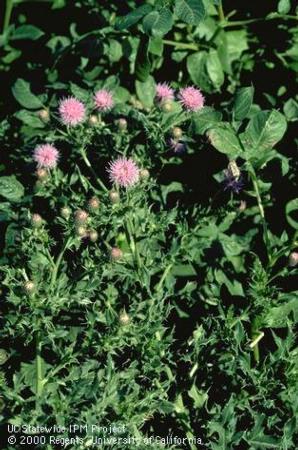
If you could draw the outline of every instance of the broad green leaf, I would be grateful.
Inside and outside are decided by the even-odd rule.
[[[198,86],[205,91],[209,92],[212,85],[208,74],[206,68],[207,56],[207,52],[203,51],[194,53],[187,58],[187,69],[193,83]]]
[[[38,28],[32,25],[22,25],[17,28],[16,28],[11,37],[12,40],[17,40],[26,39],[35,40],[39,39],[43,34],[44,36],[44,32]]]
[[[116,24],[116,29],[121,31],[126,29],[130,27],[140,21],[145,15],[150,13],[152,9],[151,5],[146,4],[142,5],[131,12],[127,15],[123,17],[118,18]]]
[[[144,31],[148,34],[151,34],[156,37],[161,37],[168,33],[171,29],[173,25],[173,19],[171,11],[165,7],[158,11],[153,11],[144,17],[143,22]]]
[[[288,14],[291,8],[291,4],[290,0],[280,0],[278,4],[278,12],[281,14]]]
[[[33,128],[44,128],[45,125],[43,121],[33,112],[31,112],[27,110],[21,110],[14,114],[18,119],[27,125],[32,127]]]
[[[171,271],[172,275],[176,276],[177,277],[187,277],[196,276],[197,274],[196,270],[194,269],[193,265],[189,264],[182,264],[178,265],[175,265],[172,269]]]
[[[141,82],[145,82],[149,76],[151,68],[151,64],[148,53],[149,49],[149,39],[148,37],[144,35],[140,41],[139,44],[136,58],[135,67],[135,73],[137,77]]]
[[[235,97],[234,105],[233,110],[235,119],[240,121],[247,117],[250,111],[252,105],[254,92],[254,88],[251,86],[249,87],[244,87],[237,90]]]
[[[231,64],[234,60],[239,60],[243,52],[249,48],[247,40],[247,31],[245,30],[237,30],[233,31],[230,31],[225,33],[226,38],[227,42],[227,47],[228,59]]]
[[[12,88],[12,92],[16,100],[24,107],[30,109],[35,109],[42,108],[43,104],[39,98],[33,94],[32,93],[30,89],[30,84],[26,81],[22,79],[18,78]]]
[[[209,54],[207,56],[206,67],[210,78],[213,84],[217,89],[223,84],[224,80],[224,71],[223,73],[222,65],[217,52],[216,50],[210,50]]]
[[[293,121],[298,120],[298,102],[292,98],[285,102],[283,109],[283,111],[288,121]]]
[[[298,198],[295,198],[287,203],[285,210],[286,214],[286,217],[288,222],[294,229],[298,230],[298,218],[296,221],[291,215],[292,213],[296,211],[296,215],[298,212]]]
[[[192,128],[194,133],[199,134],[204,134],[208,129],[213,127],[222,120],[222,116],[221,112],[215,110],[211,107],[205,107],[198,111],[198,112],[193,114],[192,117]]]
[[[110,39],[109,42],[108,53],[107,55],[111,62],[115,62],[119,61],[122,56],[123,53],[121,44],[116,40],[114,39]]]
[[[209,139],[211,144],[219,151],[227,155],[232,158],[236,158],[242,151],[238,138],[235,132],[229,123],[222,123],[212,128],[206,133]]]
[[[245,134],[245,141],[247,140],[249,146],[260,151],[273,148],[275,144],[281,140],[287,128],[287,123],[285,117],[281,113],[276,110],[270,111],[262,111],[254,115],[250,121],[247,127]]]
[[[18,201],[23,197],[24,193],[24,188],[22,184],[17,180],[15,176],[2,176],[4,177],[0,177],[0,196],[1,196],[13,202],[17,202]]]
[[[162,38],[158,37],[154,37],[156,38],[150,38],[149,42],[148,51],[149,52],[153,54],[158,56],[162,56],[163,52],[164,46]]]
[[[205,14],[205,8],[202,0],[176,0],[175,5],[175,13],[179,19],[183,20],[182,21],[192,25],[196,25],[204,18]]]
[[[71,82],[70,84],[70,88],[71,92],[77,99],[82,101],[83,102],[87,102],[90,96],[90,94],[88,90],[82,88],[76,84]]]
[[[149,107],[148,108],[152,107],[155,95],[155,82],[152,76],[148,76],[147,80],[143,82],[138,80],[136,80],[136,91],[139,99],[145,107]]]

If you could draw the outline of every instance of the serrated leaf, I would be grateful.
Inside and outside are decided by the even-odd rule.
[[[202,0],[176,0],[175,5],[175,9],[174,9],[176,16],[184,22],[192,25],[196,25],[204,18],[205,14],[205,8]]]
[[[30,109],[38,109],[43,107],[43,104],[40,99],[31,92],[30,85],[27,81],[24,80],[19,78],[16,81],[12,88],[12,92],[16,100],[24,107]]]

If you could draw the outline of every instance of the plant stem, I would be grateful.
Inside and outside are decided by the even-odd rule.
[[[264,209],[259,189],[257,177],[256,173],[252,165],[250,163],[249,165],[249,170],[253,185],[255,193],[257,200],[259,210],[263,227],[263,237],[267,248],[267,252],[269,256],[269,254],[270,243],[267,224],[265,217]]]
[[[10,20],[14,4],[14,0],[6,0],[5,15],[4,17],[3,28],[2,34],[4,34],[9,26],[10,22]]]
[[[85,148],[80,148],[80,151],[82,158],[97,182],[105,192],[108,192],[108,189],[97,175],[92,166],[88,158],[84,149]]]
[[[221,22],[225,21],[225,17],[223,8],[222,1],[220,0],[218,7],[218,14],[220,22]]]
[[[161,278],[156,288],[156,289],[158,292],[161,288],[168,274],[172,268],[173,267],[173,263],[168,264],[165,269]]]
[[[182,43],[170,40],[168,40],[164,39],[163,42],[166,45],[173,46],[177,48],[178,49],[186,49],[198,51],[200,47],[199,45],[192,43]],[[201,47],[208,47],[206,46],[202,46],[201,44]]]
[[[40,332],[38,329],[36,332],[36,402],[38,402],[38,400],[42,392],[43,383],[42,374],[42,365],[41,350],[42,344],[41,346]]]
[[[54,267],[52,274],[50,285],[50,290],[52,289],[56,281],[59,268],[64,254],[67,249],[72,238],[69,238],[66,242],[65,246],[63,248],[58,256],[56,261]]]

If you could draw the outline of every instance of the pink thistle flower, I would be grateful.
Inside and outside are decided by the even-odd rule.
[[[94,100],[96,108],[104,112],[109,110],[113,107],[114,103],[113,98],[111,92],[105,89],[100,89],[102,90],[97,91],[94,96]]]
[[[59,112],[62,122],[66,125],[75,126],[84,121],[86,112],[84,104],[80,101],[73,97],[69,97],[64,99],[60,102],[59,108]]]
[[[172,88],[166,83],[158,83],[156,86],[156,98],[159,102],[170,101],[174,99],[174,92]]]
[[[179,98],[181,103],[186,110],[191,111],[196,111],[202,108],[204,105],[205,100],[203,95],[200,90],[196,88],[191,86],[192,87],[181,88],[179,92]]]
[[[33,159],[37,162],[38,168],[46,168],[50,169],[56,167],[59,156],[59,152],[58,151],[53,145],[49,144],[43,144],[36,147],[33,154]]]
[[[113,182],[123,187],[128,187],[134,185],[139,179],[139,169],[135,162],[131,159],[127,159],[123,157],[121,157],[114,161],[109,164],[108,172],[110,177],[111,182]]]

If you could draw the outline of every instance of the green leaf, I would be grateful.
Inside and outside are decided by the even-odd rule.
[[[111,62],[115,62],[119,61],[122,56],[123,53],[121,44],[116,40],[114,39],[110,39],[109,43],[108,52],[107,56]]]
[[[291,98],[285,102],[283,109],[283,111],[288,121],[293,121],[298,120],[298,105],[297,101]]]
[[[4,177],[0,177],[0,195],[5,198],[13,202],[17,202],[23,197],[24,193],[24,188],[22,184],[17,180],[15,176],[2,176]]]
[[[143,36],[139,43],[139,45],[136,58],[135,67],[135,73],[139,81],[145,82],[149,76],[151,68],[151,64],[148,53],[149,45],[149,39],[145,36]]]
[[[22,79],[17,79],[15,83],[12,88],[12,92],[16,100],[24,107],[30,109],[36,109],[41,108],[44,106],[43,104],[38,97],[33,94],[32,93],[30,89],[30,84],[26,81]]]
[[[152,107],[155,95],[155,89],[156,91],[155,82],[152,76],[148,76],[147,80],[143,82],[138,80],[136,80],[136,88],[137,96],[144,106],[149,108]]]
[[[187,58],[187,69],[192,81],[203,90],[208,92],[212,86],[206,68],[207,56],[207,52],[203,51],[204,52],[198,52],[194,53]]]
[[[222,65],[217,52],[216,50],[210,50],[210,51],[207,57],[206,65],[207,71],[212,82],[214,86],[218,89],[224,82],[224,71],[223,73]]]
[[[286,303],[276,307],[271,308],[268,312],[262,319],[262,326],[267,327],[278,328],[287,326],[288,316],[293,312],[295,323],[298,318],[298,296],[293,293],[293,298]]]
[[[207,135],[211,143],[216,149],[222,153],[229,155],[233,159],[237,157],[242,151],[238,138],[235,132],[229,123],[222,123],[217,126],[211,128],[207,133]]]
[[[206,392],[198,390],[196,386],[193,383],[193,385],[191,388],[188,392],[189,396],[194,400],[194,404],[195,408],[201,408],[205,405],[204,404],[208,399],[208,395]]]
[[[158,56],[162,56],[163,52],[164,46],[162,38],[158,37],[154,37],[156,38],[150,38],[149,42],[148,51],[149,52],[154,55]]]
[[[158,11],[153,11],[144,17],[143,22],[144,31],[148,34],[151,34],[156,37],[161,37],[168,33],[171,29],[173,25],[173,19],[171,11],[165,7]]]
[[[194,133],[197,134],[204,134],[208,129],[213,127],[222,120],[222,116],[221,112],[215,110],[211,107],[204,107],[198,112],[193,114],[192,117],[192,128]]]
[[[16,113],[15,112],[15,117],[27,125],[32,127],[33,128],[44,128],[45,125],[43,121],[33,112],[31,112],[27,110],[21,110]]]
[[[298,198],[295,198],[287,203],[285,210],[286,214],[286,217],[288,222],[294,229],[298,230],[298,220],[294,220],[291,216],[290,214],[294,212],[294,211],[298,211]]]
[[[240,121],[247,117],[250,111],[252,104],[253,100],[254,90],[253,86],[249,86],[251,87],[244,87],[237,90],[235,97],[233,110],[235,119]]]
[[[290,0],[280,0],[278,4],[278,12],[281,14],[288,14],[291,8],[291,4]]]
[[[179,19],[183,20],[182,21],[192,25],[196,25],[204,18],[205,14],[205,8],[202,0],[176,0],[175,5],[175,13]]]
[[[35,40],[39,39],[43,34],[44,36],[44,32],[38,28],[32,25],[21,25],[20,27],[16,28],[11,37],[12,40],[17,40],[26,39]]]
[[[249,146],[260,151],[273,148],[275,144],[281,140],[287,128],[287,123],[285,117],[281,113],[276,110],[270,111],[263,111],[259,112],[253,116],[248,125],[245,134],[244,140],[249,142],[247,142]]]
[[[151,12],[152,8],[150,5],[146,4],[142,5],[131,12],[127,15],[123,17],[118,18],[116,22],[116,29],[121,31],[125,30],[138,22],[147,14]]]

